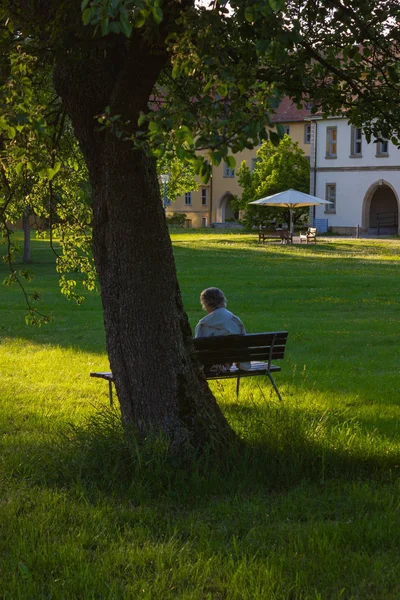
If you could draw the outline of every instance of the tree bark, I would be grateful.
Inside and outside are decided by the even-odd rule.
[[[55,83],[71,119],[87,163],[93,190],[93,250],[100,284],[108,353],[121,409],[123,423],[143,435],[162,432],[174,444],[190,443],[197,447],[211,440],[223,442],[232,436],[232,432],[215,400],[196,360],[189,323],[182,304],[171,243],[160,196],[155,161],[141,150],[135,149],[131,142],[122,141],[111,131],[100,132],[94,117],[110,106],[111,114],[121,114],[134,130],[140,111],[146,108],[154,84],[167,57],[153,52],[142,44],[126,48],[126,42],[116,41],[111,45],[76,61],[67,56],[59,60],[55,73]]]

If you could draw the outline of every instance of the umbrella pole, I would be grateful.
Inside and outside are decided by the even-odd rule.
[[[289,209],[290,215],[290,234],[293,234],[293,219],[292,210],[291,208]]]

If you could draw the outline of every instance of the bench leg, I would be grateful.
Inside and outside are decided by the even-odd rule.
[[[270,372],[268,371],[267,370],[267,374],[274,389],[280,401],[282,402],[282,399],[278,389]]]
[[[109,385],[109,391],[110,407],[114,406],[113,405],[113,398],[112,381],[110,380],[108,381]]]
[[[236,396],[238,400],[239,395],[240,381],[240,377],[237,377],[236,390]]]

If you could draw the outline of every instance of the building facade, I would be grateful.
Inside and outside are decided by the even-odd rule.
[[[318,206],[313,210],[316,219],[327,219],[329,228],[338,233],[352,233],[358,226],[363,232],[378,233],[399,233],[400,159],[400,150],[389,141],[375,141],[367,142],[361,128],[351,126],[345,118],[332,118],[324,119],[316,117],[311,119],[310,193],[332,202],[332,205]]]
[[[212,167],[212,172],[209,182],[205,185],[201,184],[199,190],[185,193],[167,206],[167,217],[177,213],[186,215],[185,227],[190,228],[196,228],[207,227],[211,225],[229,223],[237,219],[239,215],[234,213],[231,202],[233,196],[242,194],[242,189],[237,182],[236,170],[244,160],[250,168],[253,168],[258,147],[251,150],[246,150],[235,155],[236,163],[236,169],[232,169],[225,163]],[[293,141],[297,142],[307,157],[310,157],[312,124],[309,120],[310,114],[310,107],[306,106],[299,110],[291,100],[285,98],[271,119],[273,123],[280,123],[284,128],[285,133],[291,136]]]

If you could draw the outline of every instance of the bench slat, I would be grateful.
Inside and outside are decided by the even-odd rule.
[[[194,344],[198,350],[204,349],[220,348],[253,348],[263,346],[265,347],[278,344],[285,345],[289,333],[285,331],[280,331],[278,332],[273,332],[252,334],[240,335],[216,336],[201,338],[194,338]]]
[[[284,358],[284,348],[269,348],[263,349],[240,349],[239,350],[233,349],[224,349],[202,350],[197,353],[199,358],[200,362],[207,364],[210,362],[232,362],[241,361],[262,360],[267,361],[270,359],[278,360]]]
[[[251,369],[245,371],[238,368],[233,364],[228,372],[220,373],[206,373],[206,378],[210,380],[219,379],[224,379],[241,377],[250,377],[260,375],[265,375],[268,370],[266,363],[260,363],[256,361],[252,363]],[[281,367],[274,365],[270,365],[269,372],[281,372]]]

